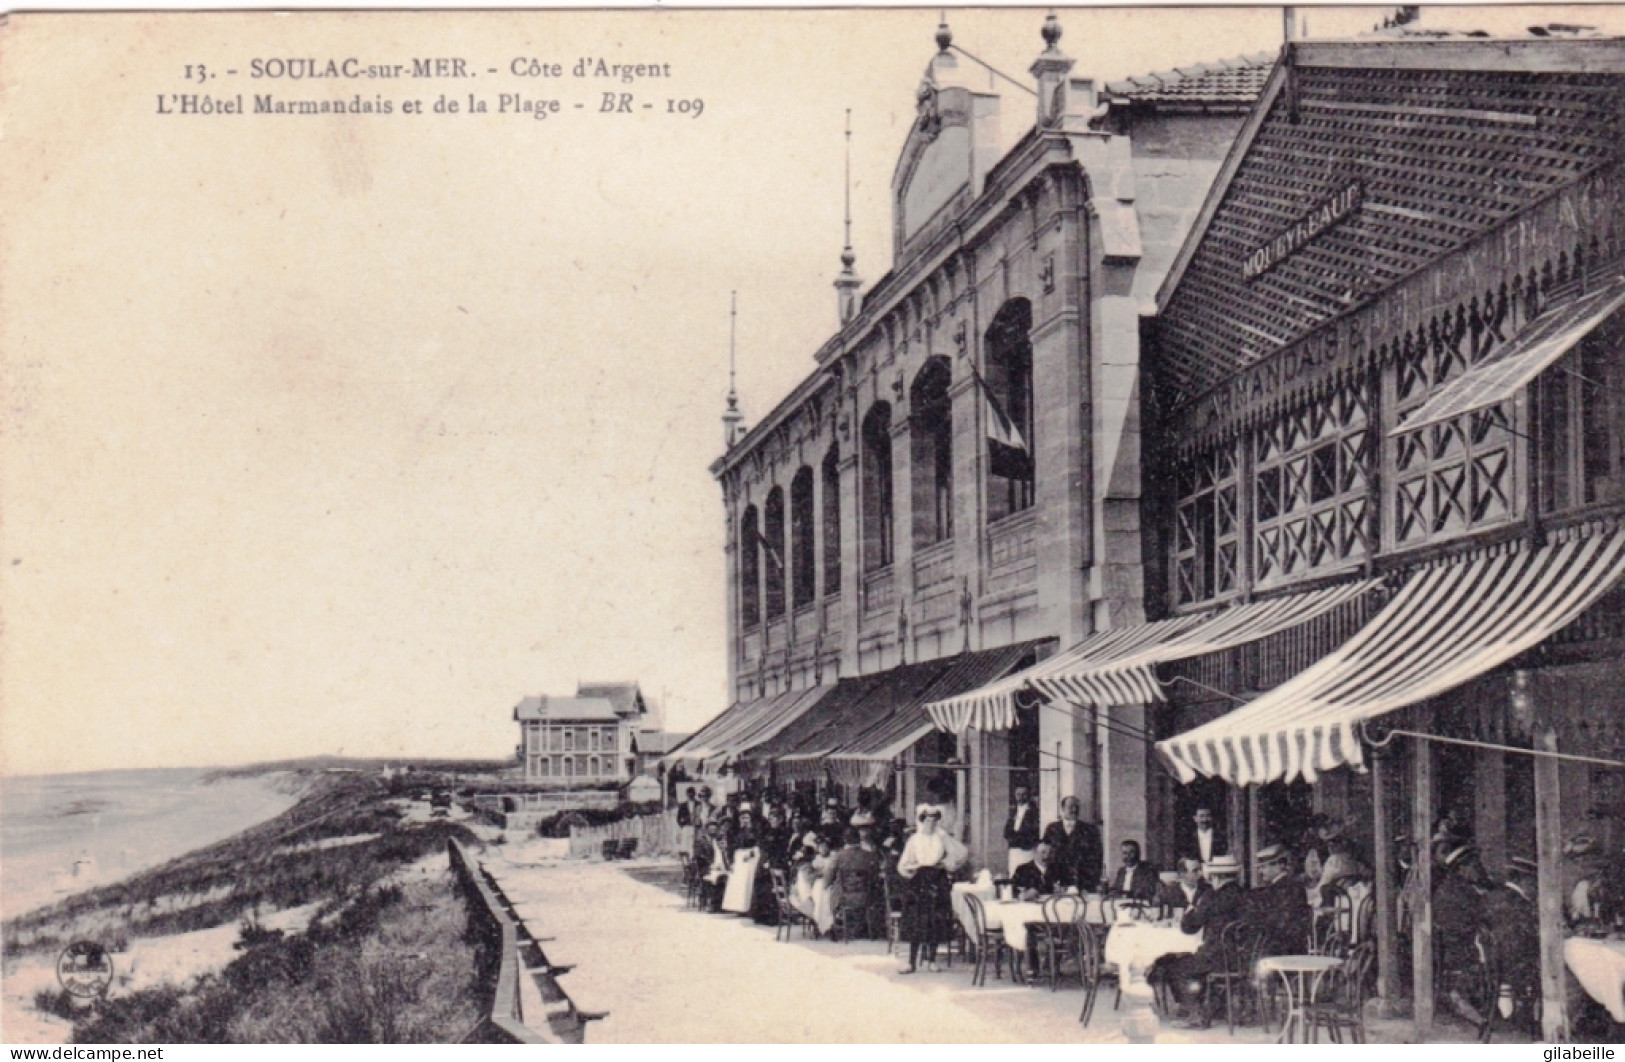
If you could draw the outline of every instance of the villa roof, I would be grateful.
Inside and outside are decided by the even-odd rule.
[[[518,721],[545,720],[564,721],[618,721],[620,716],[615,706],[607,699],[599,697],[563,697],[542,695],[524,697],[514,709],[514,718]]]
[[[608,682],[604,683],[579,683],[577,693],[578,698],[602,698],[611,702],[617,714],[624,717],[639,714],[645,711],[639,686],[636,682]]]

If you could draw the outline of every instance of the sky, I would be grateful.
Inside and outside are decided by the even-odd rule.
[[[939,18],[935,9],[836,11],[13,16],[0,34],[0,187],[7,203],[0,251],[0,773],[21,774],[123,767],[231,764],[306,755],[503,757],[516,743],[511,707],[528,693],[572,694],[578,681],[637,680],[673,730],[690,731],[726,707],[722,497],[706,468],[720,453],[732,290],[737,292],[738,387],[751,424],[806,374],[835,321],[834,279],[842,237],[843,124],[851,108],[853,247],[868,282],[889,269],[888,187]],[[1106,79],[1279,47],[1280,8],[1193,10],[1062,9],[1075,74]],[[1039,50],[1043,9],[949,10],[954,42],[1021,82]],[[254,59],[331,58],[385,66],[435,56],[468,60],[469,79],[250,79]],[[160,114],[184,95],[391,101],[391,115]],[[1551,20],[1625,29],[1620,8],[1428,11],[1427,22],[1509,29]],[[1366,30],[1389,9],[1299,8],[1312,38]],[[669,78],[631,82],[567,76],[581,58],[671,66]],[[999,82],[1007,144],[1032,123],[1033,97]],[[495,114],[501,93],[562,101],[557,115]],[[605,91],[633,93],[633,114],[599,114]],[[513,76],[532,59],[564,64],[561,78]],[[440,96],[462,103],[458,115],[433,112]],[[465,113],[470,92],[492,112]]]

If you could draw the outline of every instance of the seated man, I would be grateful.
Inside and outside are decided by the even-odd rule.
[[[1012,890],[1016,897],[1025,901],[1033,901],[1060,891],[1063,887],[1064,869],[1053,859],[1053,847],[1042,839],[1035,849],[1033,859],[1018,866],[1011,878]]]
[[[702,909],[719,912],[729,875],[727,854],[721,837],[718,821],[708,821],[696,841],[696,865],[702,874],[700,896]]]
[[[1113,874],[1106,890],[1106,897],[1114,899],[1127,899],[1151,903],[1155,901],[1160,883],[1158,870],[1154,865],[1141,861],[1141,850],[1138,842],[1132,839],[1123,841],[1120,847],[1121,865]]]
[[[1249,894],[1245,920],[1264,933],[1264,942],[1260,952],[1261,956],[1305,954],[1308,950],[1313,916],[1301,877],[1294,872],[1294,858],[1290,849],[1279,843],[1267,847],[1258,853],[1257,862],[1261,883]]]
[[[862,846],[858,829],[848,827],[845,834],[845,845],[831,860],[826,877],[830,909],[836,919],[841,921],[841,912],[848,910],[861,911],[861,924],[868,925],[869,917],[868,912],[874,901],[881,869],[880,856],[875,850]],[[849,925],[853,919],[849,918],[845,920]]]
[[[1226,854],[1216,857],[1203,868],[1205,890],[1201,891],[1182,917],[1180,927],[1184,933],[1203,933],[1202,943],[1197,953],[1165,956],[1153,964],[1147,975],[1148,981],[1170,997],[1171,1009],[1187,1009],[1202,995],[1206,975],[1220,965],[1220,939],[1226,929],[1243,918],[1247,907],[1247,894],[1240,886],[1241,865],[1234,855]]]
[[[1203,866],[1201,861],[1193,857],[1185,857],[1179,860],[1178,881],[1160,884],[1157,899],[1160,905],[1170,912],[1193,907],[1204,894],[1213,888],[1203,877]]]

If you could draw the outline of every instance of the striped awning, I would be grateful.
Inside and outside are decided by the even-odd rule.
[[[714,769],[778,735],[835,689],[835,685],[824,685],[734,704],[661,760],[668,768],[680,764],[691,770]]]
[[[841,726],[826,731],[805,742],[779,760],[783,777],[804,775],[809,768],[818,773],[826,769],[840,783],[859,785],[880,785],[892,771],[895,760],[936,729],[924,706],[927,702],[978,688],[1033,659],[1039,642],[1024,642],[998,648],[963,653],[929,662],[919,676],[922,681],[877,686],[877,693]]]
[[[1389,433],[1396,436],[1506,401],[1519,392],[1625,304],[1625,276],[1544,313],[1490,357],[1445,386]]]
[[[1237,647],[1296,626],[1369,592],[1377,585],[1372,581],[1359,581],[1311,592],[1231,606],[1220,611],[1119,628],[1093,635],[1064,653],[966,695],[933,703],[927,708],[937,727],[954,733],[972,727],[982,730],[1008,729],[1015,724],[1015,695],[1029,689],[1055,700],[1104,706],[1159,702],[1165,699],[1154,671],[1155,665]]]
[[[1254,701],[1210,723],[1156,745],[1184,782],[1204,774],[1242,785],[1303,777],[1312,782],[1321,771],[1364,763],[1357,724],[1452,689],[1526,651],[1565,626],[1608,591],[1625,571],[1625,531],[1612,531],[1537,548],[1508,547],[1423,568],[1360,632],[1327,658]]]

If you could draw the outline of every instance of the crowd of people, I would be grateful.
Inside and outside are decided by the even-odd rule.
[[[950,798],[930,787],[908,820],[895,815],[883,792],[865,789],[850,809],[832,795],[819,804],[805,794],[714,792],[705,785],[687,788],[677,819],[691,845],[702,907],[778,925],[784,900],[774,889],[775,871],[794,887],[797,905],[820,930],[846,936],[884,937],[891,915],[908,952],[900,971],[936,970],[939,949],[957,934],[950,887],[967,859]],[[1116,866],[1106,869],[1100,829],[1082,818],[1076,797],[1061,798],[1058,818],[1045,824],[1029,789],[1017,785],[1004,826],[1009,892],[1026,901],[1073,891],[1151,908],[1203,940],[1194,953],[1163,956],[1148,975],[1179,1021],[1206,1021],[1196,1007],[1206,976],[1218,966],[1227,928],[1238,925],[1260,940],[1257,955],[1304,954],[1313,944],[1318,917],[1370,893],[1369,852],[1334,818],[1316,814],[1292,843],[1268,843],[1254,858],[1253,888],[1243,889],[1244,869],[1211,808],[1200,808],[1175,831],[1176,865],[1165,875],[1131,838],[1118,844]],[[1454,818],[1445,818],[1432,840],[1434,926],[1440,949],[1441,999],[1469,1021],[1482,1021],[1483,995],[1469,991],[1470,972],[1490,965],[1499,973],[1502,1018],[1522,1009],[1526,1020],[1539,997],[1539,939],[1533,862],[1513,858],[1504,881],[1492,880]],[[1618,917],[1610,882],[1587,878],[1569,899],[1570,919]],[[1401,945],[1416,901],[1413,875],[1401,865]]]

